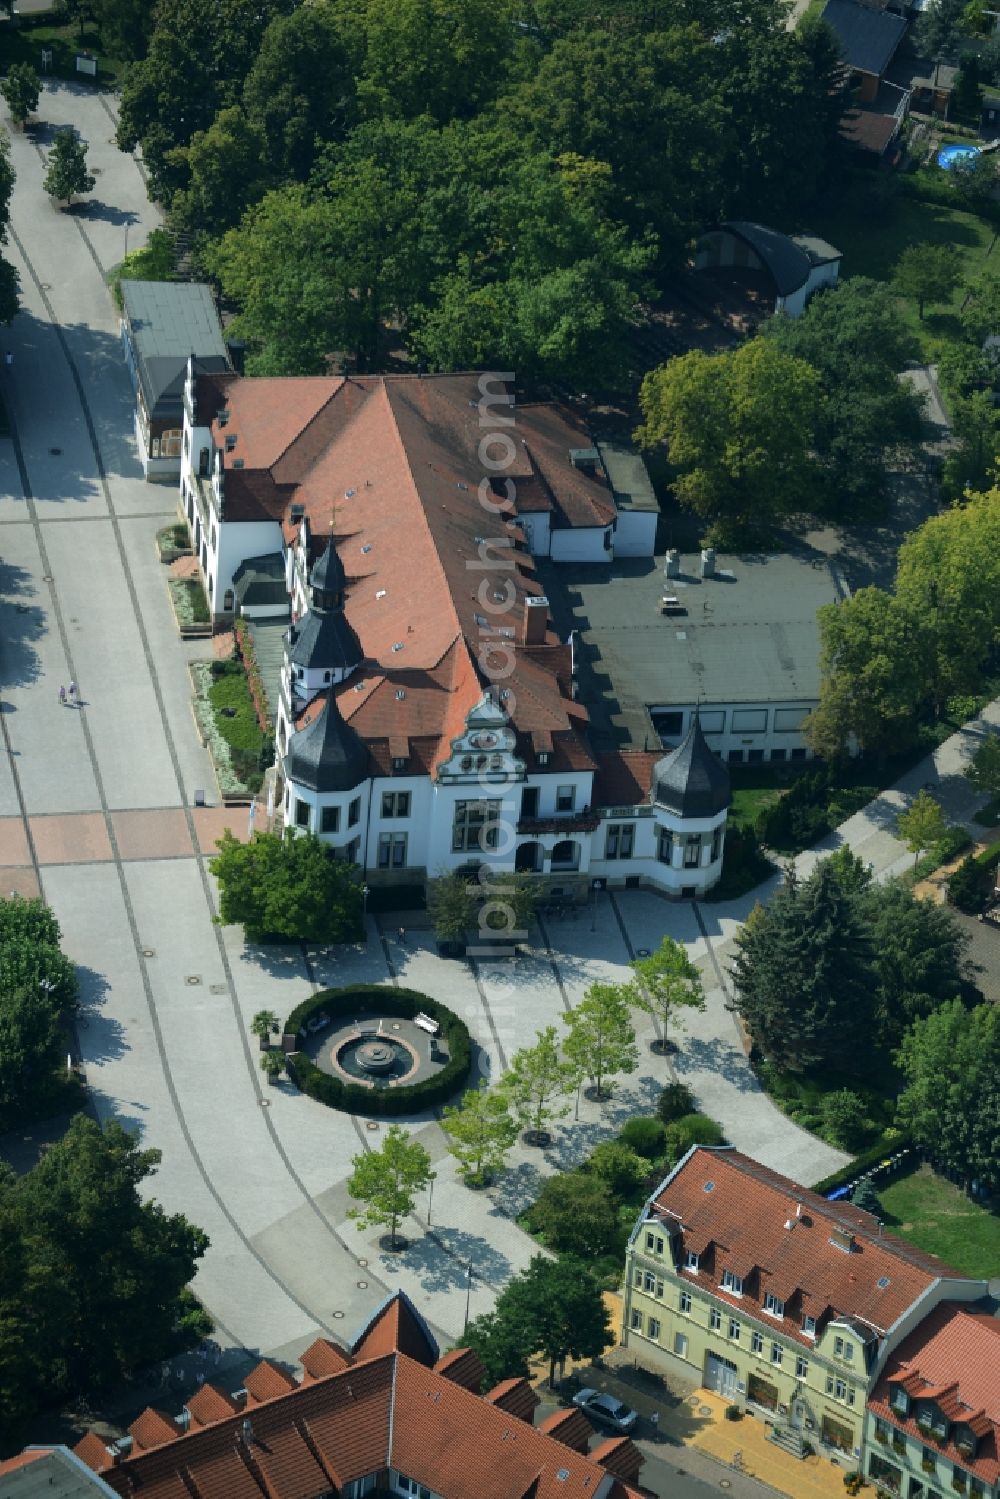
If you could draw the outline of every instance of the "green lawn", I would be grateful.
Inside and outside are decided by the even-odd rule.
[[[858,275],[891,281],[893,269],[903,251],[911,245],[927,242],[946,245],[960,264],[962,277],[949,306],[928,308],[921,323],[915,302],[900,297],[900,307],[905,320],[919,338],[926,357],[931,358],[943,343],[952,343],[960,337],[958,313],[967,290],[983,271],[995,232],[993,225],[976,215],[963,210],[913,199],[899,194],[876,207],[862,197],[831,214],[814,216],[813,228],[843,251],[842,273],[845,278]],[[991,261],[1000,269],[1000,252],[994,251]]]
[[[0,31],[4,44],[3,48],[6,64],[28,62],[41,73],[41,52],[43,48],[52,51],[53,57],[49,72],[53,75],[93,83],[98,86],[113,86],[126,66],[123,61],[111,58],[102,50],[98,30],[89,24],[84,30],[82,44],[75,24],[53,24],[12,27],[7,22]],[[75,70],[75,55],[80,48],[98,57],[98,76],[92,80]]]
[[[924,1165],[911,1175],[904,1177],[878,1192],[885,1214],[885,1224],[889,1230],[926,1251],[934,1254],[971,1276],[989,1279],[1000,1274],[1000,1217],[975,1203],[956,1187]]]
[[[760,812],[776,803],[787,789],[787,785],[780,787],[774,784],[752,785],[733,785],[732,802],[729,815],[729,822],[753,828]]]
[[[224,674],[216,676],[209,691],[209,697],[214,710],[219,731],[232,748],[257,757],[264,746],[264,737],[260,728],[244,671],[239,663],[233,662]]]

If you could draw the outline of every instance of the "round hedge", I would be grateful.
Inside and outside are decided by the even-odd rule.
[[[446,1101],[465,1085],[472,1063],[472,1038],[464,1022],[448,1008],[418,991],[375,984],[323,990],[293,1009],[284,1025],[285,1034],[295,1035],[310,1018],[324,1011],[331,1017],[378,1015],[412,1019],[421,1011],[438,1022],[450,1059],[435,1076],[382,1089],[368,1087],[333,1076],[321,1070],[305,1054],[293,1053],[287,1057],[287,1071],[302,1091],[330,1107],[357,1114],[392,1115],[420,1111]]]

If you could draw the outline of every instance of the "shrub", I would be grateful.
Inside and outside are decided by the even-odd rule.
[[[959,910],[968,914],[977,914],[983,911],[988,903],[993,891],[994,877],[991,871],[973,857],[969,855],[948,879],[948,900]]]
[[[743,1413],[742,1408],[736,1404],[729,1404],[725,1410],[725,1418],[730,1421],[738,1421],[742,1419]]]
[[[320,1070],[305,1054],[293,1053],[286,1060],[287,1071],[303,1092],[330,1107],[358,1114],[386,1116],[419,1112],[447,1101],[465,1085],[472,1063],[472,1038],[464,1022],[448,1008],[418,991],[371,984],[320,991],[293,1009],[284,1025],[285,1034],[297,1034],[308,1019],[323,1012],[331,1017],[352,1014],[413,1017],[422,1011],[438,1022],[450,1059],[435,1076],[416,1082],[383,1089],[371,1088],[332,1076]]]
[[[627,1121],[619,1133],[617,1141],[648,1161],[659,1158],[664,1151],[666,1134],[665,1125],[660,1119],[641,1116]]]
[[[812,1190],[820,1195],[826,1196],[844,1187],[853,1187],[864,1173],[872,1172],[887,1182],[894,1175],[913,1168],[912,1136],[893,1129],[885,1131],[879,1140],[860,1153],[849,1163],[813,1185]]]
[[[587,1164],[589,1171],[606,1185],[613,1196],[618,1200],[627,1199],[633,1195],[642,1187],[649,1170],[649,1162],[622,1141],[606,1141],[596,1146],[590,1156]]]
[[[862,1179],[852,1191],[851,1198],[852,1203],[861,1210],[866,1211],[878,1218],[884,1218],[883,1208],[875,1188],[870,1179],[866,1177]]]
[[[657,1116],[665,1125],[684,1116],[695,1112],[695,1100],[689,1088],[682,1083],[676,1082],[667,1085],[661,1090],[656,1107]]]
[[[866,1111],[864,1101],[855,1093],[847,1089],[839,1089],[826,1095],[820,1105],[820,1113],[825,1133],[833,1143],[845,1149],[854,1149],[858,1147],[872,1128],[872,1122]]]
[[[672,1161],[676,1162],[693,1146],[699,1144],[714,1146],[724,1143],[724,1133],[715,1121],[699,1112],[683,1116],[666,1127],[666,1139],[668,1154]]]

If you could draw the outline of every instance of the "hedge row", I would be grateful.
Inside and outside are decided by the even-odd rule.
[[[285,1023],[284,1033],[296,1035],[307,1020],[324,1011],[331,1017],[378,1015],[412,1019],[421,1011],[438,1022],[450,1059],[432,1078],[388,1088],[372,1088],[327,1074],[302,1053],[288,1056],[286,1069],[302,1091],[327,1106],[355,1114],[390,1115],[418,1112],[447,1101],[465,1085],[472,1063],[472,1038],[464,1022],[445,1006],[417,991],[374,984],[323,990],[294,1008]]]
[[[820,1195],[825,1195],[842,1187],[855,1184],[861,1177],[870,1173],[884,1177],[886,1172],[876,1170],[905,1151],[913,1151],[913,1139],[908,1133],[900,1133],[888,1142],[884,1137],[858,1155],[844,1167],[824,1178],[813,1186],[812,1190]],[[915,1162],[909,1155],[904,1162],[897,1163],[898,1171],[909,1169]]]

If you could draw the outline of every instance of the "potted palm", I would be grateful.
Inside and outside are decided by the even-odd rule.
[[[256,1012],[250,1024],[251,1033],[258,1037],[261,1051],[266,1053],[270,1044],[270,1035],[278,1033],[279,1019],[275,1012],[266,1009]]]
[[[261,1067],[265,1074],[269,1085],[274,1085],[278,1080],[284,1068],[285,1062],[283,1053],[276,1050],[268,1050],[261,1057],[260,1061]]]

